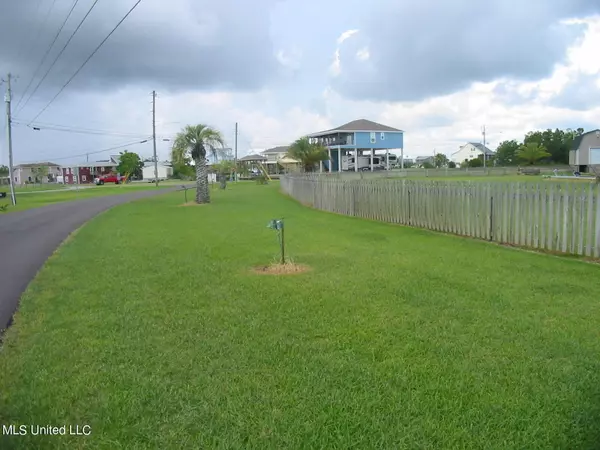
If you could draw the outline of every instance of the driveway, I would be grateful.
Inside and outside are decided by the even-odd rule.
[[[53,204],[43,207],[0,215],[0,331],[8,327],[23,292],[45,262],[67,237],[72,232],[99,213],[114,206],[134,200],[171,192],[181,188],[181,185],[176,187],[131,193]]]

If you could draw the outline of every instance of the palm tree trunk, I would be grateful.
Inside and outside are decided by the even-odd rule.
[[[196,193],[196,203],[201,204],[210,203],[210,195],[208,179],[207,167],[204,159],[195,159],[196,175],[196,182],[197,186]]]

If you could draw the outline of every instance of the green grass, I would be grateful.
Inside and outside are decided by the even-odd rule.
[[[55,184],[31,185],[15,186],[15,192],[33,192],[53,190],[59,190],[67,188],[64,184],[55,183]],[[4,186],[0,186],[0,190],[5,190],[10,193],[10,186],[2,185]]]
[[[21,195],[17,192],[16,196],[17,204],[14,208],[11,203],[10,194],[5,198],[0,200],[0,204],[8,204],[7,213],[24,210],[61,202],[71,201],[103,196],[110,195],[124,194],[142,190],[157,189],[153,184],[146,183],[142,184],[114,185],[95,186],[94,185],[77,190],[66,190],[63,192],[39,192],[29,193]],[[174,187],[177,183],[163,184],[161,183],[160,187]]]
[[[86,448],[111,449],[182,448],[281,449],[317,448],[450,449],[461,448],[592,449],[600,444],[600,305],[595,294],[600,290],[599,267],[590,264],[509,249],[478,241],[329,214],[305,208],[277,193],[277,185],[238,184],[223,192],[216,190],[211,206],[181,207],[183,193],[171,194],[116,207],[88,224],[51,259],[26,292],[14,326],[8,330],[0,358],[0,423],[92,425],[91,437],[2,437],[0,448]],[[266,227],[269,218],[285,217],[288,255],[314,269],[306,274],[281,277],[253,274],[248,269],[272,261],[277,253],[276,233]]]

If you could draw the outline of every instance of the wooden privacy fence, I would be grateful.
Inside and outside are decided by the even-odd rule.
[[[599,258],[600,254],[600,191],[596,184],[583,182],[561,183],[550,181],[536,184],[499,182],[495,183],[397,180],[378,180],[374,181],[331,179],[324,177],[297,176],[289,175],[281,178],[281,187],[284,192],[299,201],[315,208],[336,213],[423,228],[502,243]]]

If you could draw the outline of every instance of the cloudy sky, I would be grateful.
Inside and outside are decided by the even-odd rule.
[[[563,127],[594,129],[600,127],[600,0],[421,0],[319,0],[142,0],[139,5],[73,79],[75,72],[138,0],[0,0],[0,73],[13,73],[14,163],[52,160],[62,164],[100,159],[126,148],[146,156],[152,155],[152,144],[144,141],[152,135],[151,92],[157,90],[157,129],[160,159],[168,158],[169,141],[184,124],[205,123],[220,129],[233,147],[235,123],[239,122],[239,156],[293,141],[304,134],[327,129],[361,117],[405,130],[405,154],[413,157],[441,152],[449,155],[466,141],[481,141],[481,127],[485,124],[492,149],[503,139],[520,138],[527,130]],[[0,164],[8,161],[3,129]]]

